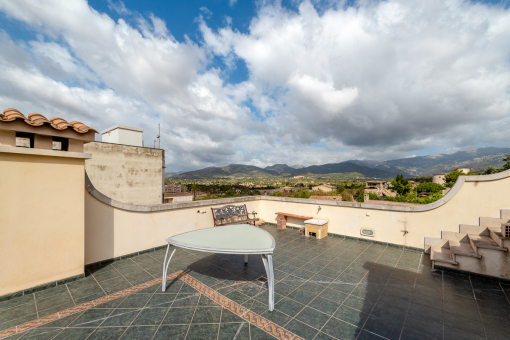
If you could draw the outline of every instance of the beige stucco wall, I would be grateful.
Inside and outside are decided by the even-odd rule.
[[[488,176],[469,177],[462,179],[443,200],[427,206],[395,207],[366,203],[321,201],[263,196],[215,200],[209,206],[207,201],[192,202],[181,204],[176,207],[172,204],[155,207],[132,206],[109,202],[107,198],[103,198],[108,204],[103,203],[87,192],[86,199],[86,264],[139,251],[164,244],[164,238],[190,230],[212,227],[213,222],[210,208],[230,204],[247,204],[248,211],[256,211],[261,218],[267,222],[276,223],[276,212],[285,212],[300,215],[308,215],[329,220],[329,232],[342,235],[419,248],[423,248],[425,237],[441,237],[441,230],[458,231],[459,224],[478,224],[479,216],[499,217],[500,209],[510,209],[510,176],[494,180],[487,180]],[[368,228],[375,231],[375,237],[365,237],[360,235],[360,228]],[[303,226],[303,220],[288,218],[288,226]],[[404,236],[404,230],[409,232]]]
[[[86,170],[90,179],[96,188],[105,195],[120,202],[139,205],[145,205],[158,204],[162,203],[163,183],[163,150],[107,143],[93,142],[84,145],[84,152],[89,153],[93,155],[92,159],[86,161]]]
[[[165,238],[188,231],[213,227],[213,221],[211,207],[218,207],[226,205],[227,203],[197,207],[190,205],[188,207],[154,212],[134,212],[113,207],[100,201],[87,192],[85,199],[85,263],[89,264],[151,248],[165,245]],[[248,211],[259,211],[260,199],[246,202]],[[167,204],[171,206],[176,204]]]
[[[84,159],[20,154],[0,153],[0,296],[84,273]]]
[[[440,207],[427,211],[420,212],[379,210],[355,207],[335,206],[321,204],[304,204],[271,200],[266,199],[262,200],[260,215],[265,221],[275,223],[275,213],[280,211],[302,215],[316,216],[318,219],[322,216],[329,218],[329,232],[338,234],[419,248],[424,248],[424,237],[441,237],[441,230],[458,232],[460,224],[469,224],[478,225],[479,217],[500,217],[500,209],[510,208],[510,177],[501,180],[478,182],[465,182],[460,189],[450,200]],[[365,237],[360,235],[360,228],[375,229],[375,237]],[[288,226],[303,226],[302,220],[288,220]],[[408,232],[405,237],[403,232],[404,228]],[[321,211],[317,210],[319,205],[321,206]]]

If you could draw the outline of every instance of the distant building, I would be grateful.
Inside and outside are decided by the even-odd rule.
[[[270,195],[274,193],[275,192],[296,192],[300,190],[304,190],[306,188],[300,187],[279,187],[281,188],[271,189],[262,189],[258,191],[262,194],[260,195]]]
[[[432,182],[443,186],[445,185],[445,174],[443,173],[437,173],[432,176]]]
[[[320,200],[337,201],[342,201],[342,196],[310,196],[309,199],[314,200]]]
[[[165,187],[165,193],[178,193],[185,192],[185,190],[183,190],[182,186],[178,184],[166,184]]]
[[[412,180],[408,180],[408,183],[411,184],[413,189],[415,189],[417,187],[417,183],[416,182]]]
[[[123,125],[115,125],[101,132],[102,138],[102,142],[118,144],[134,146],[143,147],[143,129],[141,128],[131,127]]]
[[[314,191],[318,191],[319,190],[323,192],[329,192],[337,190],[338,189],[334,186],[326,184],[322,184],[317,186],[312,187],[313,192]]]
[[[377,195],[380,197],[395,197],[396,193],[389,190],[389,188],[390,182],[382,181],[367,181],[366,183],[365,181],[365,186],[364,193],[367,194],[372,193]]]
[[[207,195],[207,193],[199,191],[196,191],[195,193],[195,197],[202,197]],[[192,191],[191,193],[193,194]]]
[[[189,192],[181,193],[183,192],[179,193],[165,193],[164,196],[164,203],[173,203],[175,204],[180,203],[189,202],[193,201],[193,193]]]
[[[459,168],[458,170],[463,173],[466,174],[470,173],[470,169],[468,168]]]

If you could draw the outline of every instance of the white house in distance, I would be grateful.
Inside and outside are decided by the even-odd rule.
[[[143,129],[139,128],[122,125],[117,124],[101,132],[102,138],[102,142],[134,146],[143,147]]]
[[[318,191],[319,190],[323,192],[330,192],[338,189],[334,186],[326,184],[320,184],[320,185],[312,187],[313,192],[314,191]]]

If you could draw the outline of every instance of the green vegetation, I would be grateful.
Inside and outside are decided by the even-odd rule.
[[[503,168],[495,168],[491,166],[487,167],[485,171],[482,173],[485,175],[498,173],[510,169],[510,154],[506,154],[504,158],[502,158],[502,161],[505,162],[502,167]]]
[[[399,195],[404,195],[408,193],[412,190],[412,185],[406,180],[402,174],[398,174],[391,182],[392,186],[390,190],[397,193]]]
[[[458,170],[460,169],[456,168],[452,170],[453,171],[445,175],[445,186],[450,188],[453,187],[459,176],[470,176],[477,175],[470,172],[467,174],[464,173]]]
[[[440,199],[443,195],[439,193],[435,193],[431,196],[427,197],[418,198],[415,192],[413,191],[405,195],[394,197],[387,197],[383,200],[388,201],[407,203],[423,204],[427,204],[431,203]]]
[[[484,175],[494,174],[499,172],[499,169],[497,168],[495,168],[491,166],[490,166],[483,172],[483,176]]]
[[[508,154],[501,160],[505,162],[505,164],[503,166],[503,170],[509,170],[510,168],[510,154]]]
[[[431,182],[432,180],[432,176],[423,176],[419,177],[407,178],[409,181],[413,181],[417,183],[422,183]]]
[[[222,198],[238,197],[245,196],[251,196],[260,195],[260,191],[252,188],[237,184],[229,184],[231,185],[223,184],[222,185],[216,184],[210,185],[202,184],[194,182],[187,185],[188,190],[194,193],[194,201],[202,200]],[[196,195],[198,192],[202,192],[206,194],[197,198]]]
[[[416,189],[417,193],[437,193],[444,189],[440,184],[429,182],[425,182],[417,185]]]
[[[441,185],[435,183],[429,182],[421,182],[414,190],[412,184],[407,181],[403,176],[403,175],[398,174],[395,179],[391,181],[392,186],[393,187],[389,189],[397,193],[397,197],[385,197],[384,200],[388,201],[405,203],[424,204],[428,204],[438,200],[443,196],[440,191],[444,189]],[[418,197],[418,194],[422,194],[425,193],[432,193],[432,195],[425,197]]]
[[[271,196],[282,197],[307,198],[311,196],[341,196],[343,201],[347,201],[356,200],[360,198],[363,199],[364,188],[365,186],[365,182],[355,181],[345,181],[341,182],[329,182],[329,184],[336,187],[338,189],[335,191],[326,192],[320,191],[311,191],[313,184],[306,186],[302,183],[295,184],[293,188],[303,188],[296,192],[291,190],[285,191],[277,191],[271,194]],[[309,190],[303,189],[305,188]]]
[[[305,190],[299,190],[299,191],[295,193],[292,197],[297,198],[303,198],[308,199],[311,195],[309,191]]]
[[[379,196],[377,194],[373,193],[368,193],[370,201],[371,200],[380,200]],[[359,195],[357,199],[355,200],[358,202],[363,202],[364,200],[364,193],[363,195]]]

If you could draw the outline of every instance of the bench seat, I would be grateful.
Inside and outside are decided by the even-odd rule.
[[[276,213],[278,215],[277,220],[277,229],[281,230],[286,229],[287,219],[289,217],[301,219],[306,220],[310,220],[314,218],[310,216],[305,216],[287,213],[279,212]]]
[[[255,225],[258,220],[259,220],[256,216],[257,212],[249,213],[248,212],[245,204],[237,206],[233,205],[229,205],[218,208],[211,208],[214,222],[214,226],[221,226],[235,224],[241,224],[246,223]]]

